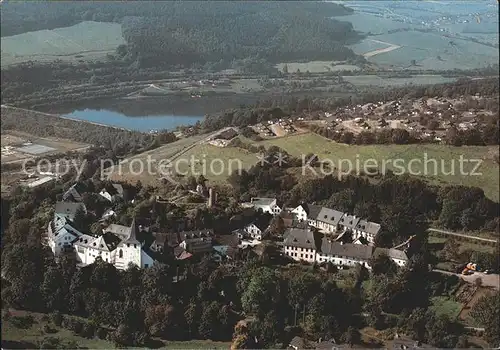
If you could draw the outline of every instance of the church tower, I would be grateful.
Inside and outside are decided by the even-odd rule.
[[[141,268],[141,244],[137,238],[137,225],[134,217],[130,230],[128,237],[121,242],[117,247],[116,264],[116,268],[127,269],[129,264],[132,263]]]

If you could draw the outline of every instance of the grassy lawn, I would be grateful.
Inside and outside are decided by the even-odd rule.
[[[430,308],[439,315],[444,315],[448,316],[452,320],[458,317],[461,310],[462,306],[461,304],[448,298],[444,296],[431,297],[431,304]]]
[[[162,349],[229,349],[232,343],[228,342],[220,342],[204,340],[194,340],[192,341],[171,341],[165,342],[165,347],[162,347]]]
[[[63,328],[54,326],[50,321],[46,320],[47,315],[36,313],[21,311],[12,311],[12,315],[19,316],[23,316],[30,315],[34,317],[34,324],[30,327],[25,329],[14,326],[11,321],[2,319],[2,348],[38,348],[41,340],[46,337],[50,337],[59,338],[63,343],[74,342],[81,348],[96,349],[108,349],[115,348],[113,343],[105,340],[101,340],[97,338],[89,339],[73,334],[73,332]],[[164,345],[159,349],[228,349],[231,343],[206,340],[176,341],[166,341],[160,340]],[[55,333],[46,333],[42,330],[45,324],[58,331]]]
[[[312,153],[316,154],[320,159],[328,162],[345,172],[365,172],[377,167],[382,171],[391,170],[397,174],[408,173],[418,177],[424,178],[431,183],[438,185],[452,184],[481,187],[489,198],[498,201],[499,195],[498,163],[488,157],[490,148],[478,146],[456,147],[441,145],[349,145],[334,142],[314,133],[308,133],[260,142],[267,147],[275,145],[298,157]],[[460,158],[472,161],[463,163],[463,172],[460,168]],[[478,169],[474,169],[476,163],[473,159],[482,160]],[[477,173],[482,175],[472,175]]]
[[[50,321],[42,320],[43,314],[23,312],[16,312],[12,314],[28,315],[29,314],[33,316],[36,322],[31,327],[24,329],[15,327],[9,320],[2,320],[2,328],[1,332],[2,338],[2,348],[4,343],[4,342],[11,343],[21,342],[30,347],[38,348],[38,342],[42,340],[45,337],[55,337],[64,342],[77,342],[78,346],[92,349],[93,348],[114,348],[114,345],[110,342],[96,338],[89,339],[73,334],[73,332],[63,328],[54,326]],[[48,325],[57,330],[57,332],[48,334],[43,331],[43,325]]]
[[[257,142],[247,141],[257,146],[262,145],[267,148],[274,145],[283,149],[292,155],[301,158],[309,153],[314,153],[322,160],[334,166],[333,170],[325,169],[325,173],[337,174],[337,170],[347,173],[360,174],[373,173],[376,167],[380,173],[389,170],[393,171],[396,175],[406,173],[426,180],[434,185],[456,185],[475,186],[483,189],[488,197],[496,201],[499,199],[499,165],[491,157],[491,148],[478,146],[458,147],[439,145],[351,145],[337,143],[313,133],[306,133]],[[172,161],[180,173],[198,175],[203,172],[208,179],[217,183],[223,182],[232,171],[239,168],[247,169],[258,162],[258,158],[247,150],[235,147],[218,147],[208,144],[199,144]],[[193,138],[188,138],[133,157],[145,160],[148,156],[157,161],[161,159],[171,159],[172,155],[200,139],[200,135]],[[460,158],[482,160],[477,170],[474,162],[464,163],[460,171]],[[153,180],[146,175],[140,176],[141,181],[147,183],[160,177],[155,175]],[[306,169],[302,173],[311,177],[312,171]],[[128,166],[124,166],[126,175]],[[473,172],[481,175],[469,175]],[[320,169],[315,169],[320,174]]]

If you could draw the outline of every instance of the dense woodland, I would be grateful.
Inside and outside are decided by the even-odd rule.
[[[8,3],[2,10],[2,36],[17,34],[31,30],[63,27],[86,20],[121,23],[126,45],[117,48],[116,57],[138,68],[181,65],[186,66],[224,61],[229,65],[232,60],[258,56],[272,62],[302,59],[330,59],[343,60],[356,58],[355,54],[343,45],[360,39],[350,23],[338,21],[329,17],[348,14],[353,11],[334,3],[300,2],[293,3],[271,2],[207,2],[203,1],[185,2],[142,2],[73,3],[69,4],[47,2],[24,4]]]
[[[161,263],[147,270],[130,269],[122,273],[104,261],[77,270],[70,258],[55,262],[51,254],[41,243],[41,235],[52,216],[54,203],[74,181],[70,173],[61,182],[30,191],[18,188],[10,200],[2,199],[2,209],[7,208],[2,223],[7,222],[2,239],[2,305],[23,309],[51,313],[52,322],[83,336],[107,339],[118,345],[157,346],[151,337],[173,340],[194,339],[233,340],[233,348],[275,348],[288,342],[297,334],[313,340],[333,337],[339,341],[354,345],[360,342],[359,328],[369,325],[379,329],[393,328],[418,340],[443,348],[468,347],[462,326],[442,315],[438,316],[429,307],[432,296],[452,296],[460,285],[459,279],[429,272],[428,264],[435,264],[428,250],[426,230],[429,220],[438,220],[444,227],[478,229],[494,225],[498,231],[498,204],[487,200],[481,190],[457,186],[448,188],[431,187],[421,181],[403,176],[389,176],[375,184],[361,178],[348,177],[341,181],[331,177],[295,182],[283,167],[254,166],[247,172],[230,177],[233,189],[220,189],[220,203],[214,208],[188,210],[184,207],[155,201],[155,194],[178,190],[167,184],[163,189],[138,184],[126,187],[136,198],[135,203],[119,203],[117,223],[130,224],[133,217],[156,232],[172,230],[181,220],[190,228],[212,228],[219,236],[230,232],[232,219],[242,213],[236,202],[257,195],[275,195],[288,206],[303,202],[324,204],[381,222],[383,230],[376,244],[380,246],[391,246],[413,234],[417,237],[409,253],[412,257],[409,266],[399,269],[383,256],[372,261],[372,274],[360,266],[352,269],[351,277],[340,286],[333,266],[321,271],[316,267],[289,267],[273,258],[272,249],[260,256],[242,255],[234,263],[218,265],[205,258],[178,263],[166,254]],[[75,220],[75,224],[86,225],[85,231],[97,233],[95,222],[105,208],[97,193],[106,184],[99,181],[94,173],[98,168],[87,168],[80,182],[85,191],[82,199],[90,212],[84,220]],[[498,294],[481,303],[472,313],[476,324],[486,327],[486,339],[495,347],[500,340],[497,320],[499,309]],[[10,315],[4,310],[2,320],[22,325],[30,319]],[[246,327],[235,325],[244,318],[257,320]],[[278,149],[269,149],[268,157],[272,157]],[[187,179],[187,184],[196,184],[197,179]],[[68,315],[81,316],[87,320],[73,318]]]

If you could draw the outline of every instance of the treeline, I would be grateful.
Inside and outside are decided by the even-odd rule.
[[[380,144],[407,144],[430,143],[438,143],[433,136],[426,136],[422,134],[415,133],[411,133],[404,129],[396,129],[386,128],[375,131],[363,131],[358,134],[343,130],[336,130],[318,125],[308,125],[310,130],[320,135],[339,143],[363,145]],[[475,146],[498,145],[500,141],[499,134],[500,129],[498,120],[495,122],[476,129],[461,130],[454,127],[448,129],[443,139],[446,144],[454,146]]]
[[[41,137],[53,137],[66,139],[89,144],[106,148],[116,156],[123,156],[154,148],[166,143],[172,142],[176,140],[175,134],[166,131],[156,135],[149,134],[98,125],[66,119],[30,111],[2,107],[2,118],[1,129],[2,133],[11,130],[19,131]]]

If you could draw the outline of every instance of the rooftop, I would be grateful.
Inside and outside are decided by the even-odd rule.
[[[324,238],[322,241],[321,250],[322,254],[329,255],[344,256],[350,258],[354,258],[364,260],[368,260],[371,258],[373,251],[373,247],[365,245],[357,244],[351,244],[349,243],[343,244],[339,242]]]
[[[308,229],[295,228],[287,229],[284,236],[286,237],[283,244],[286,246],[291,246],[310,249],[316,249],[315,241],[313,232]]]
[[[272,204],[276,201],[276,198],[266,198],[260,197],[262,198],[256,197],[255,198],[251,198],[251,204],[253,204],[255,206],[268,206]]]

